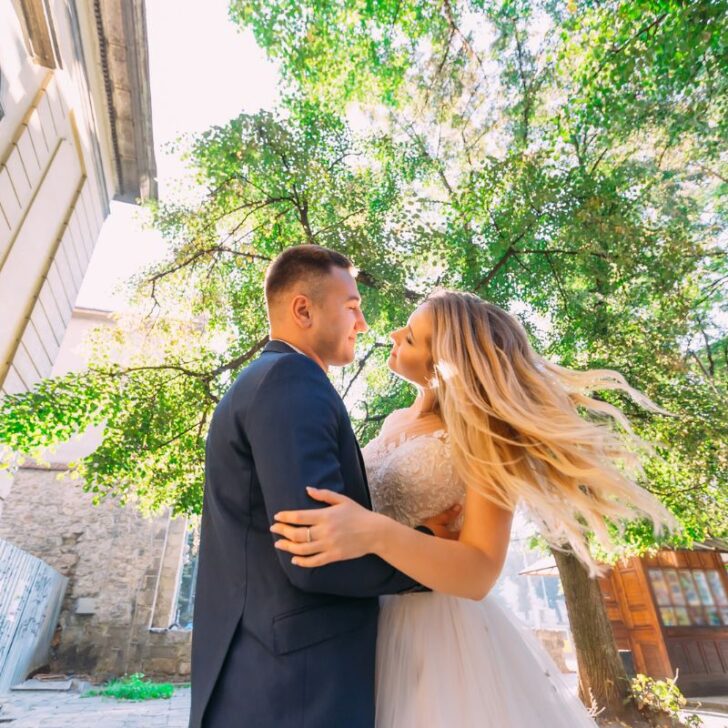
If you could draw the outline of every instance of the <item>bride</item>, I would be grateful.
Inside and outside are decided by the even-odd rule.
[[[472,294],[446,291],[434,294],[412,313],[406,326],[392,333],[391,371],[419,388],[413,406],[393,413],[385,420],[380,434],[363,449],[375,513],[332,491],[308,489],[312,498],[330,504],[329,508],[278,513],[272,531],[282,536],[275,546],[295,554],[292,562],[305,569],[374,553],[433,591],[382,597],[377,645],[376,716],[377,728],[484,728],[573,728],[596,725],[584,707],[562,682],[555,666],[536,640],[490,593],[505,560],[515,506],[522,503],[552,546],[569,546],[594,576],[600,571],[587,546],[589,531],[607,552],[613,551],[607,524],[647,515],[658,527],[672,522],[666,510],[631,478],[625,465],[638,469],[637,457],[609,427],[594,420],[612,418],[632,436],[629,423],[619,409],[584,393],[594,389],[619,389],[652,411],[661,411],[613,370],[572,371],[544,360],[533,351],[520,324],[506,312]],[[412,528],[456,503],[463,504],[457,533],[437,539]]]

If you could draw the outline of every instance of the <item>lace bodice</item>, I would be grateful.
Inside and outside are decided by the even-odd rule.
[[[426,519],[439,514],[464,498],[465,490],[453,467],[448,436],[445,430],[440,429],[434,432],[408,436],[404,432],[395,441],[379,436],[368,443],[362,451],[365,462],[374,510],[412,527],[422,524]]]

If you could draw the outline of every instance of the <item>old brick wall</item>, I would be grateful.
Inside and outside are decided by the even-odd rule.
[[[185,531],[184,522],[170,520],[167,516],[145,518],[131,506],[121,507],[111,498],[94,507],[91,494],[83,492],[78,482],[57,479],[58,471],[35,468],[23,468],[18,471],[12,488],[6,496],[0,522],[0,536],[48,563],[70,579],[50,664],[52,672],[87,674],[100,678],[137,672],[183,680],[189,678],[191,632],[165,629],[172,621],[173,602]],[[77,614],[78,605],[94,613]]]

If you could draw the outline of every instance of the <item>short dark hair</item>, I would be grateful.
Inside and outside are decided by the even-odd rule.
[[[344,255],[333,250],[317,245],[306,244],[293,246],[285,250],[276,257],[267,269],[265,280],[265,295],[268,306],[281,294],[295,283],[304,282],[309,283],[322,276],[327,275],[336,267],[349,270],[355,275],[355,269],[352,262]]]

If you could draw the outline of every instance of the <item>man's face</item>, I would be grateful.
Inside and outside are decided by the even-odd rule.
[[[342,366],[350,364],[354,359],[357,334],[368,331],[368,327],[361,309],[361,299],[355,279],[348,270],[334,266],[329,275],[321,278],[320,286],[313,308],[314,313],[311,337],[317,354],[327,366]]]

